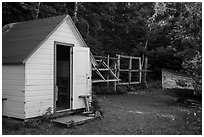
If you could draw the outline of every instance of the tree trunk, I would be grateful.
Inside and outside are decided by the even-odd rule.
[[[75,2],[74,13],[74,22],[75,24],[78,19],[77,17],[78,9],[78,4],[79,3]]]
[[[36,15],[35,19],[38,19],[38,17],[40,10],[40,6],[41,2],[39,2],[37,8]]]

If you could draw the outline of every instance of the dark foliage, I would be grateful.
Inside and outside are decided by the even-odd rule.
[[[178,2],[170,3],[166,3],[162,2],[158,3],[136,2],[132,3],[126,2],[119,2],[115,3],[111,2],[96,2],[92,3],[88,2],[76,2],[78,3],[70,2],[2,2],[2,25],[9,23],[31,20],[38,18],[43,18],[65,14],[69,14],[73,19],[80,32],[94,55],[105,55],[110,54],[111,56],[115,56],[115,54],[120,54],[138,56],[142,56],[144,55],[149,58],[149,67],[152,71],[152,79],[161,79],[161,69],[164,68],[175,70],[183,70],[195,75],[195,72],[201,72],[201,67],[200,63],[202,58],[197,56],[202,54],[202,3],[197,2],[185,3]],[[200,66],[194,69],[196,67],[188,67],[192,65],[192,63],[198,62]],[[201,73],[197,74],[201,77]]]

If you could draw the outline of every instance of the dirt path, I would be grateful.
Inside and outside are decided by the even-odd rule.
[[[113,95],[104,95],[99,96],[100,103],[104,112],[104,118],[101,120],[95,120],[91,122],[81,125],[71,129],[67,129],[63,127],[55,126],[48,124],[43,124],[36,128],[30,128],[20,127],[16,130],[10,130],[7,126],[3,126],[3,134],[78,134],[82,135],[87,134],[104,135],[135,134],[146,134],[144,135],[161,134],[165,135],[174,134],[202,134],[202,113],[200,109],[196,108],[191,108],[182,104],[175,103],[175,98],[168,96],[164,94],[158,90],[152,88],[152,91],[142,92],[137,94]]]

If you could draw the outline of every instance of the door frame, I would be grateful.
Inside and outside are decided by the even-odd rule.
[[[62,112],[69,111],[73,108],[72,107],[73,103],[72,105],[73,98],[72,100],[73,90],[73,50],[74,44],[61,42],[57,41],[54,41],[54,67],[53,71],[54,69],[54,73],[53,77],[54,75],[53,91],[53,110],[54,114]],[[56,105],[56,92],[57,72],[56,67],[57,69],[57,62],[56,64],[57,60],[56,60],[57,58],[57,45],[68,46],[70,49],[70,108],[68,109],[61,110],[57,111],[56,108],[57,110]]]

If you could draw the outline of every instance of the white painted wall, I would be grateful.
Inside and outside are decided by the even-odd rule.
[[[24,119],[25,117],[24,112],[25,90],[25,77],[24,73],[25,73],[24,69],[24,65],[3,65],[2,68],[2,98],[7,98],[7,100],[3,101],[2,106],[2,111],[4,116],[14,117],[17,118]]]
[[[26,62],[25,67],[25,79],[26,83],[25,90],[25,118],[30,118],[38,116],[40,116],[46,113],[46,110],[51,106],[53,110],[54,102],[53,96],[54,91],[53,86],[54,88],[54,41],[72,44],[76,47],[81,47],[82,45],[80,40],[76,36],[76,34],[72,27],[69,27],[70,23],[66,21],[64,21],[59,27],[41,46]]]

